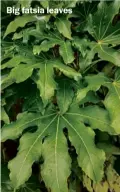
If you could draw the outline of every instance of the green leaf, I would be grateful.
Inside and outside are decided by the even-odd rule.
[[[67,42],[63,42],[60,47],[59,51],[61,56],[62,56],[65,63],[68,64],[73,62],[74,61],[74,57],[71,45],[70,41],[65,41]]]
[[[39,157],[43,156],[44,162],[42,166],[42,176],[44,180],[47,187],[51,189],[52,192],[56,191],[56,190],[60,192],[63,191],[67,192],[67,180],[70,173],[70,158],[68,154],[67,145],[67,141],[64,135],[63,130],[65,126],[68,130],[68,135],[70,140],[72,144],[75,148],[78,155],[78,161],[79,165],[86,174],[92,179],[96,182],[101,181],[103,174],[103,165],[105,158],[104,152],[96,147],[94,143],[94,131],[90,128],[86,127],[80,117],[75,115],[79,109],[79,108],[71,106],[71,109],[63,115],[58,111],[54,108],[49,108],[43,116],[39,113],[25,113],[19,116],[17,121],[8,125],[5,125],[2,130],[2,142],[8,139],[15,139],[21,136],[20,140],[19,150],[17,156],[9,162],[10,176],[15,189],[19,188],[25,181],[27,181],[31,174],[31,169],[32,165],[35,161],[39,161]],[[24,133],[21,137],[22,132],[27,129],[25,128],[36,126],[38,127],[37,131],[33,133]],[[102,126],[99,122],[98,120],[99,125]]]
[[[22,65],[19,65],[11,70],[11,71],[8,76],[3,79],[2,84],[2,89],[4,89],[15,82],[18,83],[22,82],[29,78],[32,74],[34,68],[31,64],[30,66],[25,64],[20,64]]]
[[[115,27],[112,23],[113,19],[116,14],[118,14],[120,6],[120,2],[116,0],[108,5],[107,2],[101,1],[98,5],[98,9],[96,13],[93,16],[91,13],[88,20],[88,24],[87,28],[88,32],[92,35],[96,42],[95,45],[96,46],[94,50],[94,51],[98,53],[99,57],[103,60],[109,61],[113,63],[115,65],[120,66],[119,61],[120,57],[120,53],[111,47],[112,44],[113,46],[113,47],[120,44],[120,40],[119,42],[120,36],[120,24],[118,21]],[[93,46],[94,48],[94,45]]]
[[[63,82],[62,80],[59,84],[59,87],[57,93],[57,102],[61,113],[63,114],[67,111],[69,107],[72,102],[72,101],[74,94],[72,89],[71,88],[70,84],[68,83],[71,83],[66,81],[68,80],[64,80]]]
[[[101,149],[103,149],[106,153],[107,158],[109,158],[113,155],[120,155],[120,149],[113,145],[109,143],[101,142],[103,143],[98,143],[97,146]]]
[[[108,86],[109,91],[104,101],[104,104],[109,113],[111,120],[111,126],[113,126],[116,130],[116,132],[120,133],[119,122],[120,124],[120,77],[118,76],[116,76],[115,80],[113,82],[109,81],[107,82],[109,83],[106,83],[107,88]],[[118,72],[120,71],[119,69]]]
[[[68,17],[72,17],[77,18],[76,25],[73,27],[75,27],[75,31],[80,32],[84,32],[86,29],[88,22],[88,18],[89,14],[94,14],[95,10],[96,12],[97,4],[99,4],[95,1],[91,2],[93,1],[82,1],[82,3],[80,2],[78,2],[78,4],[75,8],[73,12],[73,14],[72,14]]]
[[[40,1],[40,4],[45,8],[49,7],[49,1],[45,1],[47,0],[43,1]]]
[[[95,192],[99,192],[103,191],[104,192],[108,192],[109,188],[109,186],[107,182],[108,181],[106,181],[96,184],[94,184],[93,187]]]
[[[86,38],[84,38],[82,39],[77,36],[78,37],[74,37],[73,44],[80,52],[79,60],[79,64],[80,68],[82,71],[87,67],[92,64],[92,62],[96,53],[96,50],[95,49],[97,45],[92,43],[93,42],[91,42]]]
[[[120,131],[119,127],[120,119],[120,107],[119,109],[120,101],[120,92],[119,79],[119,75],[117,80],[116,78],[115,81],[111,82],[111,80],[106,77],[102,74],[98,74],[100,75],[90,76],[92,77],[86,77],[86,78],[88,85],[87,87],[82,89],[78,90],[77,95],[77,100],[80,101],[85,97],[87,92],[91,90],[95,91],[99,90],[100,86],[102,85],[108,88],[109,89],[108,93],[105,98],[104,103],[105,106],[108,111],[110,118],[111,123],[111,127],[113,127],[114,128],[116,133],[118,134]]]
[[[50,61],[47,61],[41,65],[40,69],[41,70],[37,72],[36,76],[33,77],[34,80],[37,85],[37,87],[40,91],[40,95],[43,101],[44,105],[45,106],[46,106],[49,100],[53,95],[54,97],[54,91],[57,87],[57,85],[55,81],[54,80],[54,74],[53,65],[51,65]]]
[[[70,174],[71,161],[68,153],[67,142],[62,130],[60,127],[61,122],[60,121],[61,118],[59,116],[52,126],[53,127],[52,133],[45,141],[43,144],[43,152],[42,154],[44,159],[45,159],[44,163],[42,167],[41,173],[44,181],[45,181],[47,188],[51,188],[51,191],[54,192],[58,191],[59,192],[63,191],[67,192],[68,190],[67,183],[67,179]],[[64,159],[63,157],[64,154]]]
[[[27,98],[26,96],[23,104],[23,111],[35,112],[38,111],[36,112],[41,112],[42,114],[43,110],[43,105],[42,100],[39,95],[39,92],[32,89],[33,92],[30,94],[30,92],[28,96],[27,94]]]
[[[71,23],[67,18],[66,16],[60,16],[62,17],[57,17],[55,22],[55,26],[56,25],[59,32],[65,37],[69,39],[72,39],[71,34]]]
[[[119,13],[120,3],[119,1],[115,0],[115,1],[109,4],[106,3],[108,2],[101,1],[98,5],[98,9],[95,14],[89,16],[88,24],[87,29],[89,33],[93,36],[95,40],[99,43],[108,45],[109,44],[116,44],[116,45],[120,43],[119,39],[120,35],[120,27],[119,29],[120,23],[118,22],[114,27],[112,23],[112,22],[115,15]]]
[[[94,140],[95,133],[89,128],[86,128],[82,122],[81,124],[79,117],[72,115],[69,114],[69,113],[62,117],[64,119],[65,123],[65,127],[68,127],[69,131],[69,138],[71,142],[75,148],[78,156],[77,160],[79,165],[86,174],[96,182],[100,181],[103,174],[102,167],[102,162],[103,162],[105,158],[104,156],[104,152],[99,150],[95,147]]]
[[[106,174],[109,186],[110,190],[113,191],[118,192],[120,189],[120,177],[113,167],[114,166],[110,164],[107,169],[106,172]]]
[[[108,112],[110,121],[109,124],[114,129],[110,129],[111,133],[110,132],[108,133],[113,134],[113,131],[115,131],[114,134],[119,134],[120,132],[119,126],[120,120],[120,95],[119,76],[116,77],[119,79],[114,79],[116,80],[112,82],[111,79],[108,78],[101,73],[100,74],[86,77],[85,79],[87,80],[84,82],[88,84],[87,87],[84,88],[79,90],[78,91],[76,96],[77,102],[82,101],[83,97],[84,99],[86,95],[90,90],[96,91],[100,89],[101,85],[102,85],[108,88],[109,90],[107,95],[106,96],[104,101],[103,102]]]
[[[25,16],[20,16],[16,17],[14,21],[10,22],[10,24],[8,26],[4,35],[4,38],[9,34],[16,31],[18,27],[24,27],[27,23],[32,22],[37,20],[36,16],[30,15],[23,15]]]
[[[84,186],[89,192],[93,192],[92,184],[90,178],[84,174],[83,175],[83,184]]]
[[[29,1],[23,0],[19,0],[18,4],[20,4],[22,8],[25,7],[25,8],[29,8],[31,4],[32,0],[27,0]]]
[[[38,71],[36,77],[33,78],[36,83],[38,88],[40,91],[40,95],[42,99],[45,107],[51,97],[54,96],[54,90],[57,89],[57,85],[53,78],[54,76],[54,68],[55,68],[61,71],[64,75],[68,77],[73,78],[77,81],[80,77],[80,74],[75,71],[71,68],[66,66],[63,64],[58,60],[47,60],[42,63],[41,62],[40,71]]]
[[[4,63],[1,67],[1,69],[10,68],[16,67],[17,66],[21,63],[29,63],[32,61],[28,58],[24,57],[20,55],[17,55],[15,56],[8,61],[9,62]]]
[[[47,52],[50,48],[54,47],[57,43],[55,40],[55,42],[53,41],[49,41],[45,40],[39,45],[35,45],[33,48],[33,52],[36,56],[36,54],[40,54],[41,52],[42,51]]]
[[[50,59],[52,60],[42,60],[38,62],[40,63],[30,64],[32,63],[26,64],[21,64],[12,69],[8,76],[3,78],[2,85],[2,89],[4,89],[15,82],[18,83],[22,82],[31,77],[34,69],[41,69],[37,71],[36,72],[33,78],[33,79],[36,83],[38,88],[40,91],[40,95],[42,99],[45,106],[46,106],[48,102],[54,94],[54,90],[57,89],[57,85],[55,81],[54,80],[54,69],[57,69],[61,71],[64,75],[77,81],[78,81],[81,76],[81,74],[77,72],[73,69],[72,68],[65,65],[59,60],[54,60]]]
[[[84,88],[78,89],[76,96],[77,101],[79,102],[83,100],[84,97],[85,99],[86,94],[90,91],[98,91],[100,89],[101,85],[102,85],[106,84],[104,83],[108,81],[107,77],[102,73],[98,73],[97,75],[90,75],[89,77],[89,75],[85,77],[85,81],[84,83],[88,85]]]
[[[1,186],[2,192],[7,192],[5,191],[9,192],[13,192],[14,190],[11,182],[9,178],[9,171],[6,165],[7,164],[2,164],[1,169],[1,177],[2,175],[1,180]],[[35,176],[32,176],[27,183],[22,186],[21,187],[18,191],[17,189],[17,192],[22,192],[27,191],[25,192],[30,192],[34,190],[34,192],[40,192],[39,187],[39,185],[37,181],[37,178],[33,177]]]
[[[45,40],[39,45],[35,45],[33,48],[33,52],[36,56],[36,54],[40,54],[42,50],[43,51],[46,52],[51,48],[52,48],[56,45],[60,45],[59,52],[63,59],[66,64],[72,63],[74,60],[74,56],[71,44],[71,42],[67,40],[68,41],[63,41],[63,39],[60,39],[62,38],[56,35],[52,34],[51,35],[45,36],[43,36],[43,39],[47,39],[49,40]],[[37,38],[38,36],[39,32],[38,34],[37,32]],[[33,35],[36,36],[36,34]]]
[[[90,124],[88,125],[94,129],[98,129],[102,131],[107,132],[112,135],[117,134],[117,130],[114,127],[110,126],[111,122],[110,120],[108,111],[105,110],[97,106],[90,106],[80,109],[80,113],[77,115],[82,116],[82,118],[84,122],[85,123]]]
[[[98,56],[103,60],[111,62],[115,65],[120,67],[120,61],[119,63],[120,59],[120,51],[115,51],[117,50],[107,47],[109,46],[104,45],[100,45],[96,47],[95,47],[94,51],[97,52],[98,52]]]
[[[9,122],[9,118],[4,108],[5,107],[1,107],[1,120],[2,120],[7,124],[9,124],[10,120]]]

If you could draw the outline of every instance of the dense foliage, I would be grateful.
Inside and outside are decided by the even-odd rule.
[[[18,2],[3,1],[2,4],[2,73],[2,106],[1,110],[2,114],[2,187],[3,192],[10,191],[21,191],[76,192],[80,191],[99,192],[103,191],[108,192],[112,191],[116,192],[120,192],[120,168],[117,162],[120,162],[120,1],[115,0],[106,2],[102,1],[85,2],[75,1],[23,1],[19,0]],[[30,7],[53,8],[72,9],[72,14],[29,14],[11,15],[6,14],[6,10],[7,6],[14,6],[15,8]],[[8,162],[8,170],[5,164]]]

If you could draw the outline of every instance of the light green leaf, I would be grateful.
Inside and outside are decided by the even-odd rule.
[[[19,0],[19,3],[23,9],[23,7],[28,8],[29,8],[31,4],[32,0],[26,0],[28,1],[24,0]]]
[[[106,171],[107,181],[108,181],[109,187],[111,191],[119,192],[120,190],[120,177],[113,167],[114,166],[110,164],[107,169]]]
[[[40,4],[45,8],[49,7],[49,1],[45,0],[44,1],[40,1]]]
[[[96,184],[94,184],[93,187],[95,192],[99,192],[103,191],[104,192],[108,192],[109,188],[108,182],[106,181]]]
[[[4,79],[3,78],[2,85],[2,89],[4,89],[10,85],[15,82],[18,83],[22,82],[29,78],[32,74],[34,68],[31,66],[24,64],[20,64],[22,65],[19,65],[16,67],[12,69],[8,76]]]
[[[4,108],[5,107],[1,107],[1,120],[2,120],[7,124],[9,124],[10,120],[9,122],[9,118]]]
[[[56,25],[59,32],[65,37],[69,39],[72,39],[71,34],[71,23],[67,18],[66,16],[60,16],[62,17],[57,17],[55,22],[55,26]]]
[[[41,52],[42,51],[47,52],[50,48],[54,47],[57,43],[56,41],[49,41],[45,40],[39,45],[35,45],[33,48],[33,52],[36,56],[36,54],[40,54]]]
[[[91,180],[87,175],[83,174],[83,184],[84,186],[89,192],[93,192],[92,184]]]
[[[9,33],[15,32],[16,31],[18,27],[24,27],[27,23],[32,22],[37,20],[36,16],[30,15],[23,15],[25,16],[20,16],[16,17],[14,21],[10,22],[10,24],[8,26],[4,35],[4,39]]]
[[[108,111],[105,110],[97,106],[90,106],[80,109],[79,114],[78,113],[79,117],[81,115],[84,122],[85,123],[90,124],[88,125],[94,129],[98,129],[102,131],[107,132],[112,135],[117,134],[117,130],[115,129],[111,126],[109,125],[111,124],[109,115]]]
[[[59,51],[61,56],[62,56],[65,63],[68,64],[73,62],[74,61],[74,57],[71,45],[70,41],[65,41],[67,42],[63,42],[60,47]]]
[[[70,84],[68,83],[71,83],[66,81],[68,80],[64,80],[64,81],[59,82],[59,87],[57,91],[57,101],[60,111],[60,113],[64,114],[68,109],[70,105],[72,102],[72,101],[74,94],[72,89],[71,88]]]
[[[98,56],[103,60],[111,62],[115,65],[120,67],[120,51],[115,51],[117,50],[107,47],[109,46],[103,45],[99,45],[95,47],[94,51],[97,52],[98,52]]]
[[[117,147],[109,143],[101,142],[102,143],[98,143],[97,146],[101,149],[103,149],[106,153],[107,158],[109,158],[113,155],[120,155],[120,149]]]
[[[13,57],[7,62],[1,66],[1,69],[10,68],[11,68],[15,67],[21,63],[30,63],[31,60],[30,59],[20,55],[17,55]]]
[[[40,91],[40,95],[43,101],[44,105],[45,106],[46,106],[49,100],[49,98],[50,100],[53,95],[54,97],[54,91],[57,87],[57,85],[55,81],[54,80],[54,74],[53,65],[50,65],[52,64],[48,61],[42,64],[41,65],[40,69],[37,73],[35,77],[33,77],[33,78],[37,85],[37,87]]]

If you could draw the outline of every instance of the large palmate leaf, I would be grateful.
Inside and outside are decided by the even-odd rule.
[[[108,6],[107,2],[101,1],[98,5],[98,9],[96,13],[92,15],[91,13],[88,20],[88,24],[87,28],[88,32],[92,35],[96,42],[97,43],[93,43],[92,50],[93,51],[96,53],[98,53],[98,56],[103,60],[109,61],[118,66],[120,66],[120,61],[119,63],[120,57],[120,52],[119,52],[115,50],[111,47],[109,47],[109,45],[113,45],[113,47],[120,44],[120,40],[119,42],[120,36],[120,22],[116,22],[118,23],[115,25],[112,24],[113,19],[116,14],[118,14],[120,6],[120,2],[116,0],[117,1],[115,1],[109,5]]]
[[[24,81],[30,77],[32,76],[34,68],[35,69],[39,69],[39,70],[35,72],[33,79],[36,83],[39,90],[40,90],[40,94],[43,101],[45,105],[46,105],[48,101],[54,94],[54,90],[57,89],[57,85],[55,81],[54,80],[54,69],[60,70],[64,75],[77,81],[80,77],[81,75],[78,73],[73,69],[72,68],[65,65],[59,60],[39,60],[39,62],[34,64],[35,63],[30,63],[34,61],[34,60],[29,63],[29,59],[28,60],[22,57],[21,58],[17,57],[11,61],[11,60],[6,63],[8,64],[4,64],[4,66],[11,67],[15,66],[10,72],[7,76],[3,77],[2,85],[2,89],[4,89],[10,85],[14,83],[19,83]],[[25,62],[27,61],[28,63],[24,64],[20,64],[20,62]],[[14,64],[13,61],[13,60],[15,60]]]
[[[65,191],[66,192],[68,191],[67,186],[67,178],[69,177],[70,173],[71,162],[67,147],[67,142],[63,132],[63,128],[67,127],[69,138],[72,144],[75,148],[78,155],[78,164],[87,175],[96,182],[100,181],[102,179],[103,171],[103,163],[105,159],[104,152],[96,147],[94,143],[94,132],[91,128],[84,125],[84,117],[86,117],[86,121],[90,121],[90,127],[96,127],[101,128],[104,124],[104,120],[99,120],[96,113],[93,114],[92,118],[90,116],[90,114],[85,116],[77,106],[78,105],[69,106],[69,110],[63,114],[62,104],[60,102],[60,111],[54,108],[47,110],[43,116],[39,113],[26,113],[19,115],[17,121],[3,127],[2,132],[2,141],[9,139],[15,139],[21,136],[20,141],[19,150],[17,155],[14,159],[9,162],[10,175],[13,185],[15,189],[19,188],[23,183],[27,181],[31,174],[31,169],[32,165],[35,161],[39,161],[39,160],[42,155],[44,162],[41,168],[41,173],[47,187],[51,189],[52,192],[58,191],[59,192]],[[38,127],[37,131],[33,133],[27,132],[22,135],[22,133],[26,128],[36,126]],[[93,105],[93,111],[96,109]],[[91,123],[91,119],[95,120]],[[109,123],[109,122],[106,118],[106,122]],[[108,131],[106,127],[105,131]],[[71,102],[69,100],[69,105]],[[101,115],[103,112],[101,110]]]

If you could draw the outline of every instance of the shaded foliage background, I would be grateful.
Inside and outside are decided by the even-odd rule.
[[[17,122],[18,114],[26,112],[39,113],[44,114],[47,107],[52,104],[58,111],[58,107],[62,114],[66,113],[71,103],[76,99],[78,104],[81,108],[82,113],[88,115],[92,114],[92,110],[84,111],[85,107],[97,106],[103,109],[107,109],[110,114],[111,120],[109,123],[109,129],[103,127],[106,125],[96,125],[94,121],[92,122],[88,119],[81,120],[87,128],[90,126],[94,129],[95,135],[95,143],[97,147],[104,150],[106,154],[106,160],[104,164],[104,175],[102,181],[96,184],[87,176],[87,172],[83,171],[78,164],[77,158],[78,156],[77,147],[73,145],[69,137],[69,132],[65,127],[64,134],[67,139],[68,149],[72,162],[71,173],[67,181],[69,192],[88,191],[92,192],[111,191],[119,192],[120,188],[120,168],[119,164],[120,158],[120,86],[120,19],[119,7],[120,5],[117,0],[113,3],[112,1],[106,2],[70,1],[19,1],[2,1],[2,80],[2,119],[3,131],[9,126],[10,122]],[[2,141],[2,191],[13,191],[13,187],[9,179],[9,172],[7,168],[7,163],[16,157],[18,151],[18,147],[20,143],[19,136],[12,140],[10,134]],[[37,18],[33,15],[20,16],[10,15],[6,15],[6,6],[14,6],[19,7],[36,7],[38,6],[46,8],[48,5],[52,8],[72,8],[74,12],[70,15],[62,15],[58,14],[46,15],[37,15]],[[41,174],[41,169],[36,161],[32,167],[32,177],[16,191],[41,191],[45,192],[50,191],[45,183]],[[36,125],[23,131],[23,136],[26,132],[33,133],[36,131]],[[49,79],[46,85],[44,74],[44,66],[48,67],[46,72]],[[66,88],[67,97],[64,101],[63,94],[60,90],[63,90],[63,84]],[[98,118],[99,114],[97,110],[95,118]],[[42,157],[39,162],[43,164]],[[104,81],[103,75],[108,80]],[[105,84],[109,81],[109,85]],[[38,73],[40,69],[42,72]],[[116,89],[118,94],[116,95]],[[100,115],[102,119],[102,113]],[[109,122],[105,119],[107,123]]]

